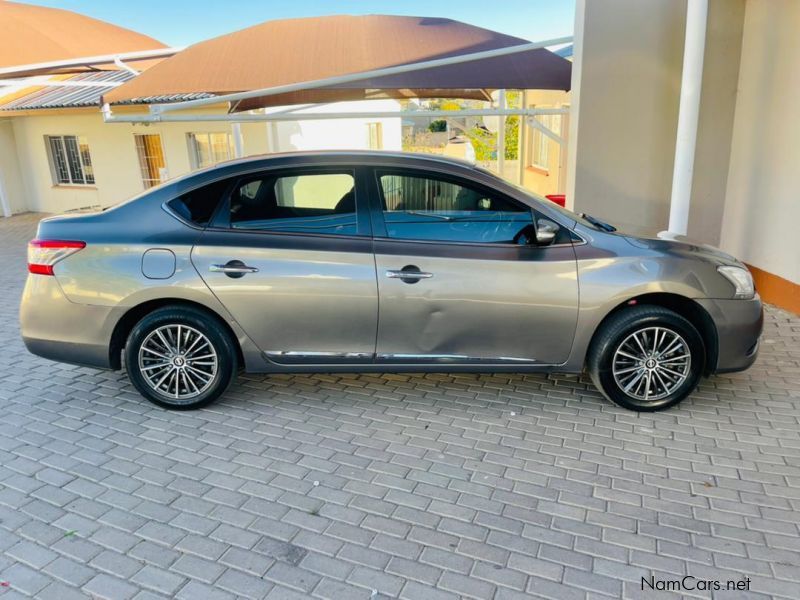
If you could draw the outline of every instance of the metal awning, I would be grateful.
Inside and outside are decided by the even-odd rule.
[[[365,16],[336,16],[270,21],[233,33],[199,43],[156,65],[131,81],[107,93],[103,102],[117,104],[157,95],[204,93],[219,95],[290,86],[295,83],[335,79],[331,84],[242,99],[230,104],[230,111],[243,111],[261,107],[384,97],[459,97],[487,99],[489,89],[542,89],[569,90],[571,78],[571,63],[540,46],[499,56],[491,55],[468,62],[458,62],[383,74],[382,70],[497,50],[525,46],[525,40],[448,19],[436,18],[369,15]],[[349,80],[341,75],[379,73],[373,77]]]
[[[63,68],[33,68],[24,71],[13,67],[102,55],[165,49],[165,45],[150,37],[109,23],[66,10],[23,4],[7,1],[0,1],[0,72],[9,71],[12,67],[15,77],[42,73],[88,71],[85,63]]]

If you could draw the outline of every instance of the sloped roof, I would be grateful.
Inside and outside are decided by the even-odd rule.
[[[66,10],[30,5],[7,1],[0,1],[0,68],[76,58],[166,48],[164,44],[148,36],[99,20]]]
[[[2,103],[2,88],[0,88],[0,111],[15,111],[64,108],[100,107],[102,95],[113,89],[119,84],[130,80],[135,76],[127,71],[99,71],[94,72],[77,74],[67,78],[61,78],[52,85],[39,86],[29,93],[20,97],[16,97],[6,103]],[[208,94],[182,94],[180,95],[168,95],[143,98],[134,103],[146,104],[151,103],[180,101],[208,97]],[[76,82],[93,85],[72,86],[58,85],[56,83],[71,83]]]

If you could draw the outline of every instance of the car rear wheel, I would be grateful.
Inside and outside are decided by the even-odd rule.
[[[701,335],[689,321],[673,311],[657,306],[637,306],[625,309],[612,316],[597,333],[590,349],[587,364],[592,380],[605,397],[623,407],[639,411],[653,411],[665,409],[679,403],[696,388],[705,366],[705,349]]]
[[[144,397],[159,406],[180,410],[189,410],[199,408],[213,402],[225,392],[233,380],[236,372],[237,353],[233,342],[220,322],[214,317],[192,307],[163,307],[147,315],[136,324],[128,337],[125,353],[126,368],[131,382]]]

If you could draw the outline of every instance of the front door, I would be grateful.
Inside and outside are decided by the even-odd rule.
[[[569,355],[577,322],[578,294],[575,253],[569,241],[546,247],[519,244],[515,234],[533,223],[535,212],[529,207],[473,182],[426,171],[376,170],[372,190],[376,232],[375,249],[380,303],[376,360],[389,363],[467,363],[501,365],[542,365],[563,363]]]
[[[192,261],[204,280],[241,326],[271,361],[284,364],[360,362],[371,362],[374,357],[378,306],[375,269],[365,196],[357,182],[356,169],[294,169],[290,171],[269,171],[237,179],[229,188],[228,197],[211,227],[206,230],[192,252]]]

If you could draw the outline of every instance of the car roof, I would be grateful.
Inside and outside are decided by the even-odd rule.
[[[254,155],[220,162],[208,169],[213,169],[262,162],[266,163],[294,157],[327,159],[325,158],[350,159],[355,161],[368,160],[378,160],[392,159],[402,161],[407,160],[428,162],[470,168],[476,168],[476,164],[472,161],[432,154],[395,151],[375,150],[311,150],[307,151],[296,151]]]

